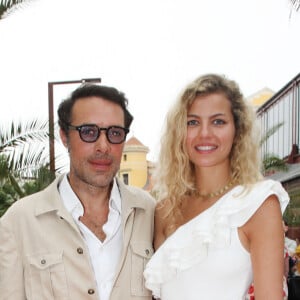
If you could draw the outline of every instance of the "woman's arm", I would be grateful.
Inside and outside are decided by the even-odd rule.
[[[279,202],[276,196],[272,195],[267,198],[261,206],[246,224],[241,228],[248,240],[248,245],[251,257],[254,277],[255,297],[256,300],[283,300],[283,287],[284,265],[284,234],[282,224],[282,216]]]

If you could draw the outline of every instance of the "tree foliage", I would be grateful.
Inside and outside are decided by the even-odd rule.
[[[7,169],[15,174],[18,174],[23,177],[30,177],[32,172],[45,164],[48,146],[49,137],[48,130],[48,121],[31,120],[24,124],[12,122],[9,126],[0,125],[0,154],[5,154],[7,162]]]
[[[43,121],[33,120],[24,124],[20,123],[11,122],[10,126],[0,126],[0,216],[4,213],[7,208],[15,201],[24,196],[40,190],[47,186],[55,178],[55,174],[51,173],[48,167],[48,144],[49,140],[48,127],[48,122]]]
[[[276,155],[271,153],[266,153],[263,158],[262,165],[262,170],[263,174],[266,174],[271,171],[286,171],[289,169],[288,168],[284,160],[280,158]],[[273,126],[269,129],[266,132],[262,137],[260,141],[260,147],[264,147],[263,146],[272,135],[276,132],[282,127],[284,123],[282,122]]]
[[[289,0],[291,4],[291,9],[295,9],[293,10],[298,11],[300,10],[300,0]]]
[[[0,3],[0,19],[2,19],[6,17],[15,11],[22,7],[22,5],[28,2],[32,2],[34,0],[1,0]]]

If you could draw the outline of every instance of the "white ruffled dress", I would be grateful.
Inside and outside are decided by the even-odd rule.
[[[253,278],[250,256],[240,242],[237,229],[246,223],[266,199],[270,195],[274,194],[278,197],[283,213],[289,201],[289,196],[278,181],[264,180],[253,185],[248,193],[243,193],[243,186],[237,186],[222,197],[212,206],[176,230],[160,247],[147,264],[144,274],[146,287],[152,291],[154,297],[164,300],[244,300]]]

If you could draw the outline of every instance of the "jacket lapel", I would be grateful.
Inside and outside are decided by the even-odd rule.
[[[129,188],[131,187],[126,186],[124,183],[117,179],[117,182],[120,192],[122,204],[122,222],[123,242],[123,246],[120,261],[117,270],[115,278],[119,278],[118,277],[126,258],[132,234],[136,209],[145,209],[144,204],[144,199],[139,198],[134,191]]]
[[[44,196],[46,200],[47,201],[40,201],[38,202],[35,210],[35,214],[37,217],[46,213],[52,212],[55,213],[56,211],[57,216],[63,219],[68,222],[77,233],[80,234],[79,228],[78,227],[75,223],[72,217],[72,216],[66,209],[59,194],[58,187],[61,181],[65,175],[61,175],[52,182],[44,191]]]

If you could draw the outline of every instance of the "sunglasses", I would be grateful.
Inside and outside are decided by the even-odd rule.
[[[105,131],[106,137],[110,144],[120,144],[124,142],[129,131],[129,129],[121,127],[122,126],[110,126],[106,128],[99,127],[95,124],[84,124],[79,126],[68,125],[68,128],[72,130],[77,130],[82,141],[89,143],[92,143],[97,141],[99,137],[102,130]]]

